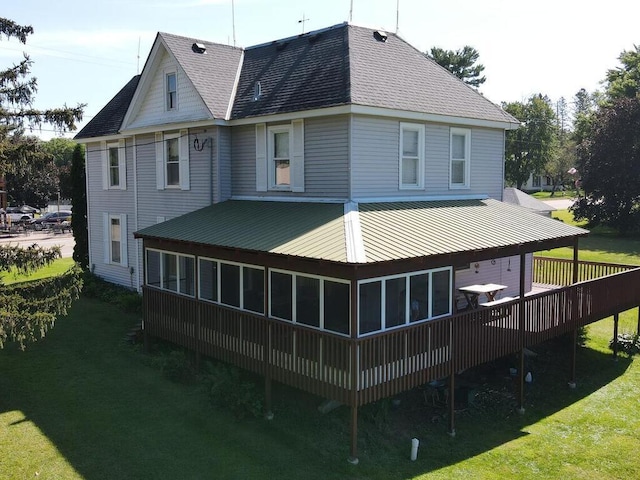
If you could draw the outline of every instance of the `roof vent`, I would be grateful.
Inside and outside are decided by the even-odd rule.
[[[383,43],[387,41],[388,36],[386,32],[379,30],[377,30],[373,32],[373,37],[378,41]]]
[[[279,51],[285,49],[289,42],[287,41],[276,41],[276,50]]]
[[[315,33],[308,36],[308,42],[310,43],[314,43],[321,37],[321,33]]]
[[[253,101],[255,101],[259,100],[262,94],[261,83],[262,82],[258,81],[256,83],[255,81],[254,90]]]
[[[206,47],[204,44],[200,43],[193,43],[192,46],[192,51],[195,53],[202,54],[206,54]]]

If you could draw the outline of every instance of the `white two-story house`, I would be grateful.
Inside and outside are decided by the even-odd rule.
[[[351,457],[356,458],[357,407],[524,347],[524,335],[516,323],[531,285],[532,252],[562,246],[575,247],[585,231],[502,202],[505,132],[520,123],[396,35],[342,23],[329,28],[244,49],[163,33],[159,33],[140,76],[134,77],[75,138],[86,145],[90,263],[94,274],[144,293],[144,332],[263,374],[268,381],[277,380],[344,403],[353,408]],[[503,298],[513,297],[487,338],[470,319],[499,310],[469,310],[460,286],[497,284]],[[496,347],[485,353],[481,337]]]

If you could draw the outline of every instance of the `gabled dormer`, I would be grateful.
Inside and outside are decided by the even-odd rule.
[[[228,119],[231,101],[235,92],[236,79],[242,63],[242,49],[159,32],[142,73],[138,87],[123,121],[121,131],[135,131],[161,125],[176,125],[188,123],[192,125],[196,122],[211,123],[211,121]]]

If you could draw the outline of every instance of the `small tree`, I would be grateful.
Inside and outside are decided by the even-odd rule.
[[[578,169],[581,175],[581,184],[585,194],[573,208],[576,219],[587,219],[591,225],[604,224],[615,228],[622,234],[639,229],[640,225],[640,100],[636,98],[621,98],[602,108],[594,116],[589,137],[579,146],[580,151]]]
[[[71,165],[71,176],[72,182],[71,189],[73,212],[72,229],[75,242],[73,257],[75,261],[79,263],[82,268],[86,270],[89,264],[88,247],[87,211],[86,206],[86,184],[84,151],[82,145],[76,145],[73,153]]]
[[[432,47],[430,51],[426,53],[427,56],[472,87],[477,88],[486,81],[486,77],[481,75],[485,68],[483,64],[477,64],[479,57],[479,52],[474,48],[468,45],[456,51],[447,50],[437,47]]]

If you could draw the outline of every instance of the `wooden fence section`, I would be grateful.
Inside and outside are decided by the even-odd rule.
[[[144,287],[145,329],[147,333],[209,356],[228,362],[291,386],[350,405],[361,405],[394,395],[460,370],[482,364],[540,343],[616,313],[638,306],[640,302],[640,268],[627,270],[621,273],[531,295],[492,307],[471,311],[357,339],[352,339],[178,295],[148,287]],[[585,268],[584,272],[595,272],[599,270]]]
[[[557,286],[567,286],[573,284],[573,261],[568,259],[561,259],[546,257],[534,256],[533,273],[533,283]],[[620,264],[578,261],[578,282],[591,280],[637,268],[637,266]]]

